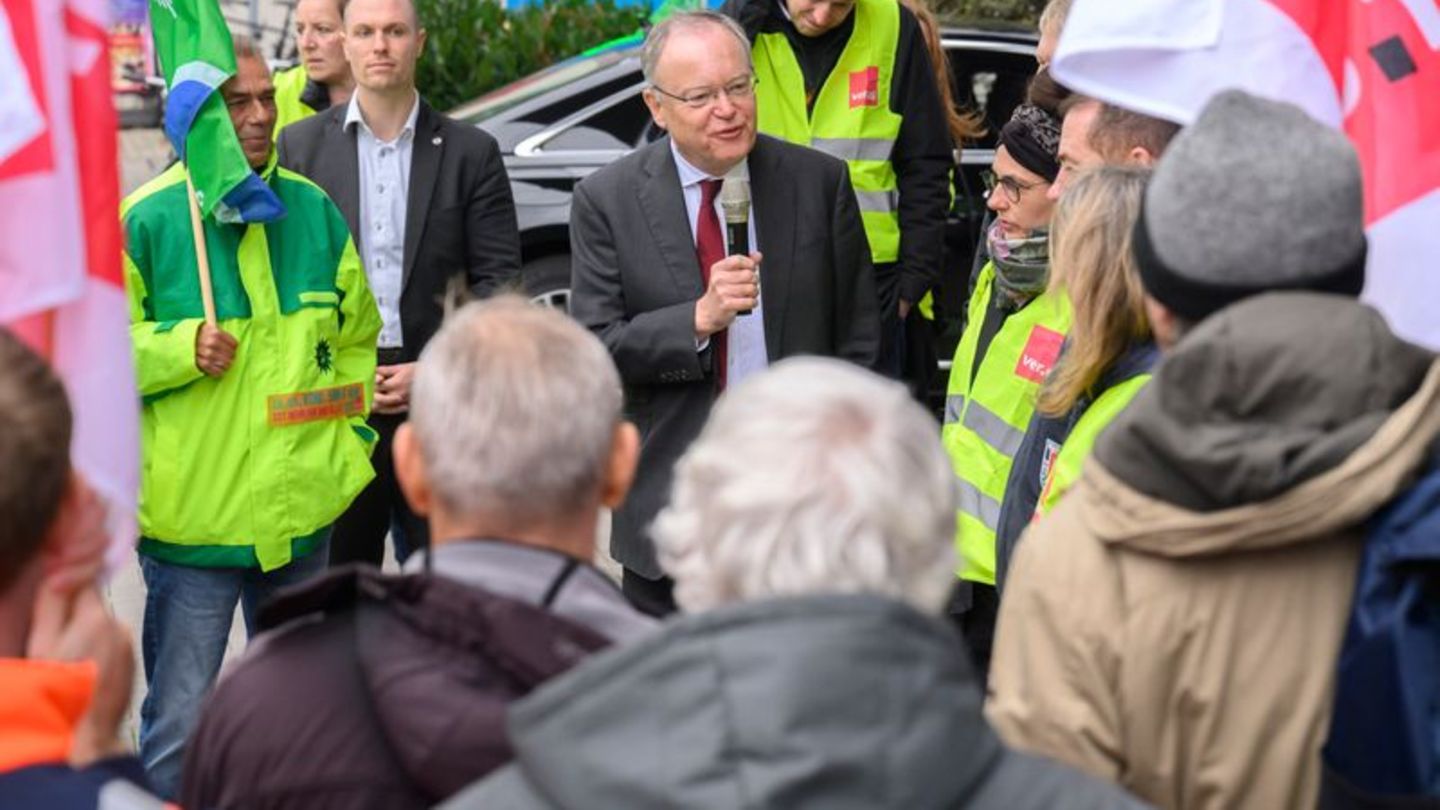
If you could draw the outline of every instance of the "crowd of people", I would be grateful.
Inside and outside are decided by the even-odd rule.
[[[1406,616],[1433,612],[1433,592],[1389,613],[1414,562],[1440,557],[1440,359],[1396,337],[1360,296],[1367,257],[1360,165],[1348,140],[1287,103],[1226,90],[1185,127],[1070,90],[1047,73],[1070,2],[1046,5],[1030,96],[1002,126],[985,186],[989,219],[973,270],[946,266],[943,231],[957,149],[981,124],[955,107],[929,11],[897,0],[730,0],[721,11],[675,11],[648,28],[641,54],[645,103],[663,136],[588,176],[573,191],[571,311],[545,309],[514,293],[521,253],[511,192],[495,139],[429,108],[414,83],[426,32],[410,0],[301,0],[295,14],[303,64],[273,78],[253,42],[235,37],[236,73],[218,89],[247,160],[288,211],[271,223],[204,222],[212,291],[199,286],[182,163],[130,194],[121,210],[144,443],[138,551],[146,592],[138,759],[122,736],[136,653],[96,586],[107,541],[102,508],[69,461],[70,414],[63,385],[33,350],[0,330],[0,519],[0,808],[407,808],[1333,808],[1433,806],[1440,768],[1423,687],[1398,701],[1366,692],[1399,666]],[[923,302],[940,281],[970,290],[939,423],[918,401],[936,364]],[[236,605],[253,641],[219,676]],[[597,524],[608,520],[618,583],[594,566]],[[1401,735],[1415,756],[1381,766]],[[381,571],[388,535],[401,570]]]

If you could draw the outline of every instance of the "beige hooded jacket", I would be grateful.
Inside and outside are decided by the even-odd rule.
[[[1348,616],[1365,520],[1413,480],[1440,431],[1440,365],[1433,354],[1395,338],[1372,309],[1338,296],[1286,292],[1245,301],[1205,320],[1162,364],[1152,383],[1102,437],[1077,486],[1022,541],[1000,612],[987,713],[1007,742],[1107,778],[1165,809],[1283,810],[1315,807],[1338,653]]]

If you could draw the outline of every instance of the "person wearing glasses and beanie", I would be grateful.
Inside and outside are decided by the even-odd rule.
[[[641,54],[646,104],[666,136],[597,171],[576,186],[571,212],[572,272],[571,314],[600,337],[613,356],[626,390],[626,411],[643,436],[633,493],[615,513],[610,552],[624,568],[623,590],[638,606],[657,615],[674,611],[669,582],[658,565],[647,528],[669,497],[671,468],[702,428],[719,393],[775,361],[796,354],[833,356],[872,368],[879,345],[878,299],[861,219],[845,163],[821,153],[756,134],[756,97],[749,43],[735,21],[712,11],[675,13],[649,30]],[[718,192],[725,178],[749,178],[748,256],[727,247]]]
[[[1034,411],[1040,384],[1055,363],[1071,322],[1070,306],[1062,293],[1046,293],[1049,274],[1048,228],[1055,203],[1047,193],[1058,174],[1059,121],[1044,109],[1022,104],[1002,129],[992,168],[984,174],[987,205],[996,216],[985,237],[990,260],[981,270],[968,306],[968,320],[955,354],[947,390],[942,437],[962,489],[956,535],[960,582],[951,605],[951,616],[960,628],[982,677],[987,670],[998,603],[996,587],[996,532],[1010,470]]]

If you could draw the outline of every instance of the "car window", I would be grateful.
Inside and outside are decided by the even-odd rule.
[[[572,125],[544,143],[541,150],[548,152],[567,151],[627,151],[640,146],[651,118],[637,84],[633,93]]]
[[[633,49],[606,53],[598,56],[573,58],[547,68],[494,91],[453,111],[452,117],[474,124],[482,122],[505,111],[514,109],[548,94],[558,96],[549,103],[524,111],[514,119],[545,125],[552,124],[635,81],[640,71],[628,72],[616,79],[595,83],[589,77],[633,57]]]
[[[1024,100],[1028,84],[1036,69],[1035,59],[1029,55],[970,48],[950,48],[947,52],[951,62],[955,83],[955,99],[961,109],[972,109],[980,112],[984,118],[986,133],[972,145],[979,148],[993,148],[997,145],[999,129],[1006,123],[1016,107]]]

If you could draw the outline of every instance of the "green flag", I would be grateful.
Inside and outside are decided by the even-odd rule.
[[[236,63],[230,33],[217,0],[150,0],[150,15],[157,56],[168,87],[164,126],[168,139],[190,173],[202,213],[222,221],[269,222],[284,215],[284,205],[248,164],[219,91],[220,85],[236,73]]]

